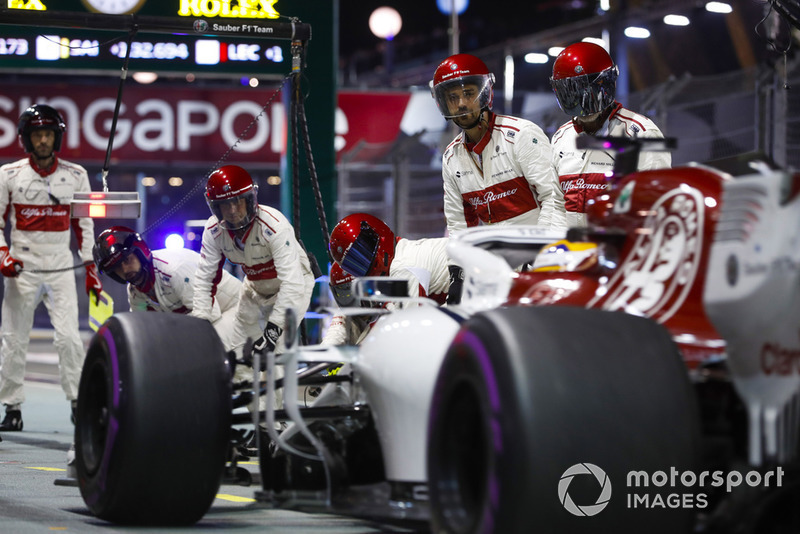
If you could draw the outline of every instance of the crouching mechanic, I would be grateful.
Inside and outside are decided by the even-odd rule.
[[[409,296],[414,297],[420,296],[433,299],[441,305],[446,302],[450,285],[449,259],[446,252],[447,238],[432,238],[413,240],[397,237],[383,221],[367,213],[355,213],[343,218],[331,231],[330,248],[331,257],[346,272],[356,277],[373,276],[387,276],[403,278],[409,280]]]
[[[197,252],[187,249],[165,249],[151,250],[139,233],[125,226],[114,226],[99,234],[93,248],[93,255],[100,271],[119,283],[126,284],[130,311],[152,311],[188,314],[192,311],[194,293],[194,279],[200,257]],[[241,282],[227,271],[223,270],[211,311],[210,319],[226,350],[232,350],[233,324],[239,297]],[[255,336],[260,335],[260,330],[256,329]]]
[[[2,305],[2,348],[0,354],[0,403],[5,405],[5,417],[0,425],[0,431],[21,431],[23,427],[21,405],[25,399],[23,385],[27,352],[36,306],[43,301],[54,329],[54,344],[58,354],[62,388],[74,410],[85,352],[79,329],[79,317],[73,254],[70,248],[70,228],[74,229],[80,258],[86,269],[86,290],[90,298],[96,298],[103,289],[93,258],[94,226],[91,218],[71,219],[70,203],[75,192],[90,192],[88,173],[82,166],[60,159],[56,154],[60,150],[66,125],[58,111],[48,105],[34,104],[20,115],[17,129],[20,142],[29,157],[0,167],[0,268],[4,279],[4,295]],[[7,220],[11,225],[8,244],[4,235]]]
[[[333,315],[330,323],[320,343],[322,345],[356,345],[361,342],[379,315],[369,313],[347,316],[340,312]],[[354,294],[352,284],[355,279],[353,275],[344,271],[338,263],[332,263],[329,278],[329,286],[334,299],[339,308],[351,308],[355,307],[370,308],[381,307],[380,303],[361,300],[356,298]]]
[[[257,187],[246,170],[236,165],[226,165],[212,172],[207,182],[205,196],[212,214],[206,223],[196,275],[192,315],[211,320],[214,301],[220,283],[225,260],[240,265],[245,275],[240,292],[239,303],[233,326],[233,346],[239,357],[246,338],[256,329],[263,334],[255,342],[254,349],[264,353],[272,351],[279,355],[284,349],[283,335],[286,311],[291,308],[298,318],[302,318],[308,309],[315,281],[306,252],[295,237],[293,226],[279,210],[257,203]],[[262,330],[259,323],[262,316],[266,326]]]

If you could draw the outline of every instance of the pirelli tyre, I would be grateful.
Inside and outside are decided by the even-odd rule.
[[[434,533],[587,532],[692,532],[693,516],[704,503],[694,487],[655,485],[650,481],[662,482],[661,475],[695,470],[700,454],[700,431],[696,404],[685,366],[667,331],[650,320],[619,313],[563,307],[499,309],[476,315],[465,322],[445,356],[435,387],[430,415],[427,460],[432,521]]]
[[[82,372],[76,415],[76,469],[81,495],[94,516],[114,523],[138,525],[192,525],[205,514],[215,497],[222,479],[230,430],[232,407],[231,379],[225,351],[213,327],[208,321],[177,314],[139,312],[115,314],[101,327],[90,342]]]

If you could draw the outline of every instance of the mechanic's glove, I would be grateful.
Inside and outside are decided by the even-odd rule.
[[[4,277],[17,277],[22,270],[24,265],[22,261],[14,258],[10,255],[9,248],[4,246],[5,247],[0,247],[0,271]]]
[[[464,278],[464,272],[462,268],[451,264],[448,268],[450,276],[450,281],[446,303],[448,305],[456,305],[460,303],[462,294]]]
[[[100,295],[103,289],[103,285],[99,275],[97,266],[93,263],[85,263],[86,273],[86,293],[90,298],[94,295],[96,304],[97,302],[98,304]]]
[[[263,354],[274,351],[277,344],[278,339],[282,333],[283,329],[271,322],[268,322],[262,336],[254,342],[253,350]]]

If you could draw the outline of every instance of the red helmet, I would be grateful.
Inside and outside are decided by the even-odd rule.
[[[26,153],[34,152],[33,146],[30,140],[30,133],[35,130],[42,129],[46,129],[51,130],[55,133],[55,137],[53,150],[57,152],[61,148],[63,133],[66,129],[66,125],[63,119],[56,109],[50,106],[42,104],[34,104],[26,109],[20,116],[18,122],[18,130],[19,139]]]
[[[347,272],[357,277],[368,276],[383,276],[388,275],[390,266],[394,256],[395,244],[395,236],[389,227],[382,221],[376,217],[365,213],[356,213],[348,216],[341,220],[331,231],[330,248],[331,257]]]
[[[432,95],[442,115],[447,119],[460,116],[469,112],[462,112],[450,111],[448,104],[447,95],[450,90],[468,85],[474,85],[478,87],[475,99],[479,104],[481,110],[491,110],[493,103],[493,86],[495,79],[493,74],[489,72],[488,68],[482,60],[470,54],[457,54],[447,58],[436,68],[433,79],[429,83]]]
[[[114,271],[119,264],[131,253],[136,253],[141,264],[142,269],[138,277],[131,283],[144,292],[150,291],[154,283],[153,257],[150,249],[139,233],[132,229],[124,226],[114,226],[103,231],[97,238],[93,247],[93,258],[100,272],[104,273],[116,281],[124,284],[129,281],[118,276]]]
[[[614,103],[618,69],[604,48],[596,44],[588,42],[579,42],[566,47],[557,57],[554,63],[551,84],[557,97],[559,105],[564,112],[573,116],[586,116],[603,111]]]
[[[257,207],[257,188],[248,172],[241,167],[234,165],[225,165],[211,173],[207,182],[205,195],[207,203],[213,215],[217,217],[221,227],[230,230],[237,230],[247,227],[254,219]],[[241,221],[233,225],[223,219],[220,206],[228,202],[242,198],[246,200],[246,217]]]

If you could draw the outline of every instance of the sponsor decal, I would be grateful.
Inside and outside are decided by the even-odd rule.
[[[69,215],[69,210],[64,208],[49,206],[43,206],[41,207],[29,207],[21,209],[19,212],[24,218],[43,217],[60,217]]]
[[[278,0],[263,0],[244,2],[232,2],[232,0],[181,0],[177,14],[184,17],[198,17],[251,18],[255,19],[262,18],[276,19],[280,15],[274,7]],[[222,30],[226,31],[239,31],[237,30]]]
[[[774,375],[786,376],[794,374],[800,374],[800,348],[792,347],[787,347],[777,342],[766,342],[762,347],[760,353],[760,363],[762,371],[767,375]]]
[[[14,204],[16,220],[16,226],[18,230],[27,231],[59,232],[69,230],[70,218],[70,213],[69,206],[59,205],[34,205]]]
[[[273,279],[278,277],[273,260],[266,263],[250,266],[246,265],[242,265],[242,269],[246,276],[251,280],[256,280]]]
[[[515,188],[510,190],[497,193],[491,191],[487,191],[482,197],[472,197],[467,200],[473,206],[487,205],[488,204],[502,199],[503,198],[514,195],[519,189]]]
[[[661,323],[671,318],[684,302],[697,274],[702,244],[704,213],[703,195],[696,189],[683,186],[665,193],[650,207],[641,232],[637,232],[634,245],[622,264],[609,282],[609,289],[602,309],[619,310],[647,316]],[[600,295],[589,303],[590,308],[604,296]]]
[[[567,180],[562,183],[562,188],[565,193],[573,189],[586,190],[604,190],[608,188],[608,182],[600,183],[588,183],[582,178],[578,178],[574,180]]]
[[[626,213],[630,211],[631,207],[631,201],[636,183],[632,181],[625,185],[620,194],[615,202],[613,209],[613,213]]]

